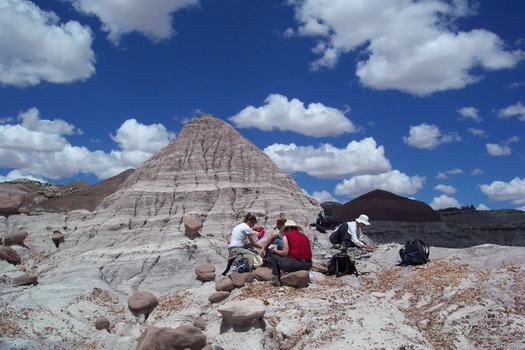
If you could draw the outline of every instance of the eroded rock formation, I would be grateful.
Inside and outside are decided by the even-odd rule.
[[[128,225],[130,218],[135,225],[156,222],[162,225],[175,226],[178,231],[183,229],[182,222],[185,217],[190,215],[202,219],[204,232],[219,233],[229,231],[234,223],[240,222],[247,211],[254,213],[263,225],[285,215],[305,226],[322,209],[317,202],[303,193],[292,178],[281,171],[269,157],[252,143],[243,137],[230,125],[222,120],[209,115],[204,115],[188,122],[176,138],[154,156],[145,162],[123,182],[121,190],[104,199],[97,209],[112,217],[111,221]]]

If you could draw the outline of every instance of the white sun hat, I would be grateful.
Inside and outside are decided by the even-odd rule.
[[[355,221],[359,223],[361,223],[368,226],[369,225],[370,225],[369,221],[369,217],[367,215],[363,214],[361,214]]]
[[[285,229],[289,227],[295,227],[298,231],[303,232],[303,228],[295,223],[295,221],[291,220],[287,220],[281,228],[280,231],[281,234],[283,234]]]

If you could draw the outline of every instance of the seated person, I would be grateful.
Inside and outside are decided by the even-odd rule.
[[[298,226],[293,220],[287,220],[281,228],[280,232],[282,236],[282,249],[278,249],[275,245],[271,250],[272,254],[272,272],[273,274],[272,285],[277,286],[281,285],[280,279],[281,275],[281,271],[290,272],[302,270],[310,270],[312,267],[312,253],[309,239],[303,232],[302,227]]]
[[[268,246],[273,245],[278,246],[278,249],[282,249],[282,238],[280,230],[286,221],[286,218],[278,218],[273,232],[269,233],[269,234],[264,243],[260,254],[264,259],[266,261],[271,262],[272,253]]]
[[[229,251],[229,257],[235,256],[240,254],[244,255],[245,254],[259,255],[251,248],[257,248],[261,249],[263,245],[261,245],[256,241],[255,236],[258,233],[252,229],[257,222],[257,218],[252,213],[247,213],[245,217],[243,222],[235,226],[232,231],[228,249]],[[245,243],[247,239],[249,243]]]

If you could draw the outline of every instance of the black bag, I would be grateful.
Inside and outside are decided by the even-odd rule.
[[[358,276],[358,272],[354,262],[346,252],[339,252],[332,256],[328,262],[327,267],[328,271],[328,275],[334,275],[338,277],[345,275],[355,274],[355,276]]]
[[[420,239],[415,239],[406,243],[404,247],[399,250],[399,254],[401,259],[400,265],[418,265],[426,263],[429,259],[429,255],[430,251],[429,247]]]

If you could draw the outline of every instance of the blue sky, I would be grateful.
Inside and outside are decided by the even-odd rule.
[[[0,182],[23,177],[54,183],[66,183],[76,178],[95,183],[131,167],[135,168],[174,138],[188,120],[207,112],[226,121],[268,155],[309,194],[321,202],[328,200],[345,202],[377,188],[423,201],[436,209],[472,205],[480,209],[525,208],[525,32],[523,24],[525,0],[438,1],[384,0],[298,0],[280,1],[258,0],[79,0],[0,0]]]

